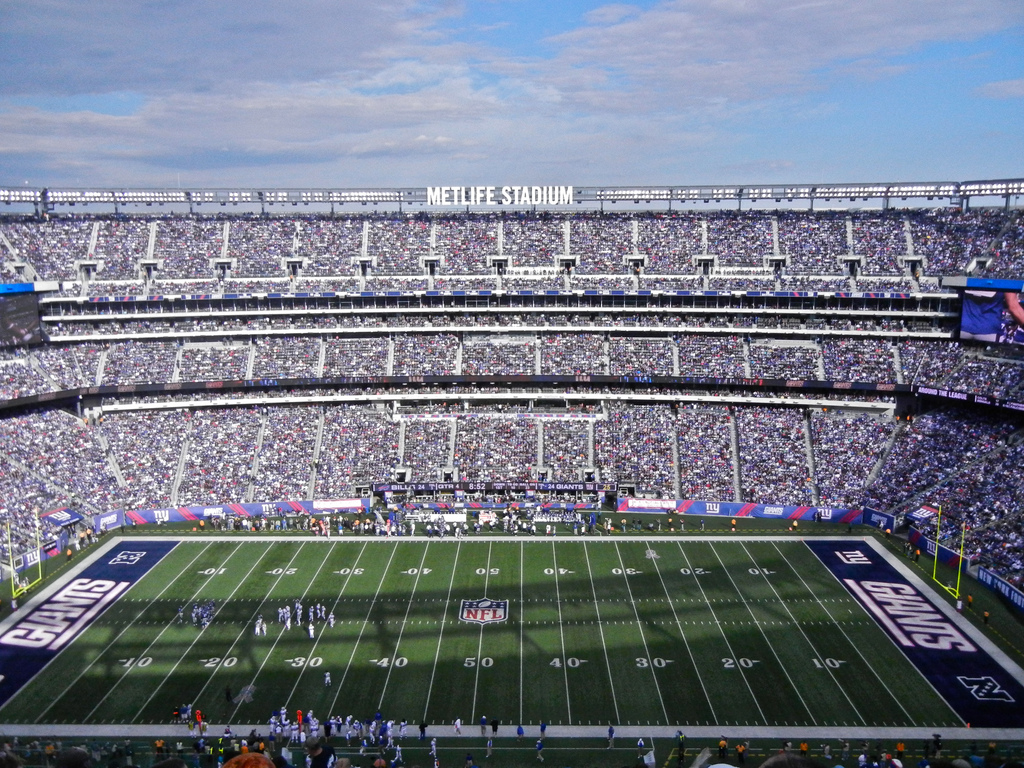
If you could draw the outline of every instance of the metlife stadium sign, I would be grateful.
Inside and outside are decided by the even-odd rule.
[[[426,188],[427,205],[436,206],[490,206],[569,205],[574,202],[574,190],[571,186],[435,186]]]

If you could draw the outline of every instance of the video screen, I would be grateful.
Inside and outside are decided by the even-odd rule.
[[[963,291],[960,327],[960,339],[964,341],[975,341],[989,343],[1024,345],[1024,310],[1021,306],[1018,293],[1014,292],[969,288]]]
[[[16,293],[14,294],[0,294],[0,347],[35,344],[44,341],[40,321],[37,297],[32,293]]]

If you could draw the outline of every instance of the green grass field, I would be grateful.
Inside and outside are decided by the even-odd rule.
[[[0,710],[0,722],[11,724],[155,724],[168,722],[175,706],[191,703],[215,723],[265,724],[274,708],[314,710],[317,715],[370,716],[378,710],[393,719],[442,724],[500,718],[506,736],[518,725],[588,726],[617,725],[750,727],[761,726],[957,727],[963,723],[805,545],[792,537],[725,541],[653,537],[649,541],[610,538],[446,541],[195,539],[182,542]],[[302,627],[287,631],[276,621],[277,609],[300,598],[304,606],[321,602],[337,616],[333,629],[318,620],[313,641]],[[508,600],[508,619],[483,626],[458,620],[462,599]],[[187,622],[192,602],[216,600],[216,618],[204,631]],[[267,636],[254,635],[254,618],[260,613],[269,624]],[[186,605],[185,625],[176,620],[179,605]]]

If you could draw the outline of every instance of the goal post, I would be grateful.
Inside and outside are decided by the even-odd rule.
[[[8,553],[10,560],[9,565],[11,584],[11,599],[15,600],[43,581],[43,560],[39,545],[39,531],[37,526],[35,534],[35,563],[26,567],[20,574],[16,567],[11,524],[7,523],[7,539]],[[23,564],[26,556],[22,554]]]
[[[940,578],[939,568],[940,558],[940,547],[953,552],[952,547],[944,547],[941,542],[942,507],[938,505],[935,536],[935,551],[933,561],[933,571],[932,575],[933,581],[956,599],[959,599],[961,582],[964,566],[964,554],[966,531],[966,523],[961,523],[959,547],[955,566],[956,572],[956,579],[954,584]]]

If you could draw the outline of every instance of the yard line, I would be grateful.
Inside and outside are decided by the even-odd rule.
[[[438,644],[432,669],[431,676],[426,697],[423,719],[425,723],[427,715],[439,657],[445,624],[447,619],[447,615],[451,600],[451,594],[459,557],[461,550],[462,543],[460,540],[456,545],[456,552],[452,568],[448,592],[445,602],[445,608],[442,619],[438,639]]]
[[[748,556],[761,573],[761,576],[771,589],[790,618],[792,624],[800,631],[808,645],[817,655],[819,650],[817,650],[786,603],[779,594],[775,587],[767,578],[767,576],[750,553],[745,542],[740,544]],[[862,724],[867,725],[866,721],[843,687],[836,678],[831,668],[825,665],[826,670],[836,686],[847,700],[853,710],[861,720]],[[783,560],[787,559],[783,556]],[[779,553],[782,556],[781,550]]]
[[[768,639],[763,629],[753,613],[747,601],[744,598],[742,601],[748,612],[748,613],[762,635],[777,663],[784,673],[811,719],[813,725],[817,725],[817,719],[811,709],[807,704],[802,695],[799,688],[792,679],[787,669],[778,656],[774,646]],[[742,594],[736,585],[735,581],[724,564],[716,548],[712,547],[719,562],[733,586],[738,596],[742,598]]]
[[[861,651],[857,644],[849,640],[847,634],[843,632],[838,622],[832,615],[831,611],[807,584],[800,572],[784,557],[787,564],[808,591],[822,607],[835,625],[840,634],[854,650],[867,668],[868,668],[906,715],[908,724],[914,722],[913,718],[903,705],[900,697],[896,696],[886,683],[883,677],[879,675],[875,664],[870,663]],[[782,553],[779,549],[777,542],[772,543],[782,557]]]
[[[615,542],[615,549],[620,565],[624,581],[627,587],[627,591],[633,608],[638,630],[640,632],[644,647],[645,656],[650,660],[651,656],[647,643],[641,620],[633,597],[631,588],[622,557],[618,542]],[[652,677],[662,709],[665,723],[669,722],[667,711],[657,678],[655,671],[654,665],[650,663],[649,667],[651,671]]]
[[[411,594],[410,594],[404,619],[394,648],[393,659],[399,658],[399,649],[405,629],[408,623],[408,617],[413,604],[419,579],[423,571],[423,567],[430,545],[429,541],[424,547],[422,557],[418,567]],[[390,677],[395,665],[392,663],[388,668],[387,675],[381,690],[381,697],[377,707],[378,711],[382,708],[387,687]]]
[[[133,719],[137,718],[145,709],[156,694],[173,674],[182,660],[204,634],[205,629],[201,629],[196,637],[186,650],[179,657],[170,671],[159,684],[153,690]],[[226,599],[221,602],[210,622],[211,625],[223,608],[246,581],[253,571],[271,550],[273,545],[269,545],[259,557],[254,559],[253,563],[246,575],[241,579]],[[236,551],[241,550],[242,546],[237,547]],[[191,701],[197,701],[194,697]]]
[[[561,600],[559,587],[557,558],[554,541],[551,542],[552,547],[553,567],[556,591],[556,597],[559,621],[559,628],[561,641],[562,655],[561,659],[565,683],[568,725],[572,725],[571,706],[568,677],[568,666],[566,659],[564,633],[562,622]]]
[[[342,588],[332,608],[337,606],[342,594],[347,587],[350,580],[354,574],[360,560],[369,542],[364,542],[362,547],[353,564]],[[307,587],[303,592],[302,597],[304,598],[309,591],[312,585],[335,550],[336,545],[332,544],[327,554],[323,559],[312,579],[307,582]],[[286,710],[301,680],[305,667],[298,674],[294,685],[285,702]],[[264,664],[269,659],[277,643],[285,630],[281,630],[278,637],[275,641],[274,645],[264,661]],[[313,649],[307,658],[313,657],[313,652],[325,633],[321,632],[319,637],[315,639]],[[301,619],[298,628],[301,632]]]
[[[718,718],[715,712],[713,703],[704,684],[703,676],[700,672],[677,614],[672,597],[668,590],[661,572],[657,565],[657,559],[652,559],[652,562],[658,575],[664,591],[675,622],[685,646],[688,654],[696,672],[706,699],[712,711],[712,718],[717,722]],[[649,541],[647,544],[648,549],[653,549],[653,543]]]
[[[176,579],[171,579],[161,591],[141,609],[98,655],[96,660],[85,666],[82,670],[61,693],[51,698],[50,703],[38,714],[35,723],[39,721],[53,706],[58,701],[102,658],[120,639],[132,626],[134,622],[174,585]],[[184,568],[189,568],[205,553],[212,543],[212,542],[206,544]],[[183,569],[179,577],[185,573]]]
[[[106,699],[128,675],[132,668],[127,668],[124,673],[113,685],[109,687],[104,695],[96,704],[92,711],[82,719],[87,721],[92,715],[102,704]],[[148,645],[144,651],[137,656],[141,657],[147,655],[147,653],[159,640],[170,625],[169,622],[152,641]],[[192,602],[213,577],[211,574],[186,602]],[[218,568],[225,566],[234,556],[239,551],[239,547],[236,547],[221,564]]]
[[[524,569],[524,543],[520,540],[520,596],[519,609],[520,641],[519,664],[519,723],[523,723],[523,697],[524,657],[524,623],[522,618],[524,605],[524,578],[525,574]]]
[[[603,631],[603,623],[600,616],[600,610],[589,557],[589,544],[585,542],[583,548],[588,569],[588,575],[590,580],[594,602],[595,611],[597,616],[598,627],[602,642],[602,649],[604,654],[615,713],[616,723],[621,722],[612,673],[610,666],[610,661]]]
[[[471,709],[472,717],[475,722],[476,718],[476,705],[478,690],[478,685],[481,665],[480,662],[482,655],[482,644],[484,628],[485,624],[481,624],[479,634],[477,660],[475,672],[473,701]],[[485,579],[484,598],[487,598],[487,591],[489,583],[489,574],[493,543],[489,542],[487,560],[485,570]]]
[[[285,567],[281,568],[281,572],[277,577],[272,586],[267,591],[267,595],[260,604],[261,607],[266,602],[269,597],[269,595],[286,574],[287,570],[299,555],[306,544],[302,543],[297,549]],[[235,646],[244,633],[248,631],[249,622],[247,622],[232,645],[231,648]],[[269,652],[258,669],[252,679],[254,684],[256,679],[259,675],[269,655]],[[229,722],[234,720],[235,715],[241,705],[241,700],[233,711]],[[200,693],[201,694],[205,689],[207,685],[211,682],[214,675],[212,674],[207,679],[207,681]],[[198,700],[198,695],[192,699],[193,701]],[[271,649],[271,653],[277,641],[275,640],[274,646]],[[254,615],[259,612],[258,608]],[[214,669],[214,674],[217,672]]]
[[[693,577],[695,582],[700,590],[702,598],[710,611],[717,625],[732,658],[736,658],[736,654],[715,612],[711,602],[707,597],[702,584],[695,574],[692,566],[682,546],[682,541],[676,541],[677,545],[688,569]],[[760,705],[759,700],[752,688],[741,665],[737,664],[737,668],[757,708],[762,721],[767,725],[768,721]]]
[[[370,602],[367,612],[355,642],[336,694],[333,701],[329,712],[333,712],[338,698],[346,680],[359,645],[363,633],[369,620],[369,616],[373,609],[384,582],[388,575],[388,571],[395,555],[397,551],[397,546],[393,544],[391,554],[385,567],[382,572],[382,576],[374,595]]]

